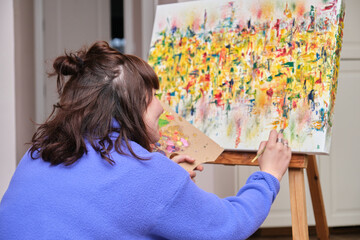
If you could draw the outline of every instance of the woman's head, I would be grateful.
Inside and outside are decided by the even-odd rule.
[[[112,48],[105,42],[97,42],[88,49],[85,49],[58,57],[53,63],[54,71],[51,75],[56,75],[59,97],[59,101],[54,107],[53,112],[45,123],[39,127],[32,140],[33,145],[31,149],[32,155],[36,150],[44,160],[56,164],[63,163],[68,165],[73,163],[87,152],[85,138],[98,151],[104,159],[112,163],[109,153],[114,146],[117,152],[123,153],[120,147],[123,140],[130,149],[131,153],[136,156],[128,143],[131,139],[150,151],[150,143],[154,142],[153,131],[147,126],[149,112],[146,108],[153,102],[153,90],[159,88],[159,81],[153,69],[141,59],[135,56],[122,54]],[[114,145],[109,136],[112,131],[119,133]]]

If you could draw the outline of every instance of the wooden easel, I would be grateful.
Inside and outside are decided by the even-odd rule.
[[[289,171],[289,177],[290,199],[291,207],[292,229],[292,235],[294,240],[302,240],[309,239],[309,234],[307,220],[304,174],[304,169],[306,169],[308,178],[309,186],[313,207],[316,225],[316,230],[318,239],[323,240],[329,240],[329,231],[327,223],[324,205],[316,159],[316,155],[293,154],[290,163],[288,171]],[[258,165],[257,161],[253,163],[250,161],[255,157],[256,153],[252,153],[229,151],[225,151],[212,163],[230,165],[245,165],[256,166]]]

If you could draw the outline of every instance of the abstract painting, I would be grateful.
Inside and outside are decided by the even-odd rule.
[[[171,106],[173,110],[224,148],[233,150],[256,151],[261,141],[266,140],[271,129],[284,129],[284,134],[294,152],[309,153],[329,153],[334,106],[336,95],[344,15],[342,0],[253,0],[214,1],[196,1],[158,6],[155,19],[148,62],[158,75],[161,85],[158,93],[161,100]]]

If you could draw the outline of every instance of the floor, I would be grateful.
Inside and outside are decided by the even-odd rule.
[[[338,235],[330,235],[330,240],[360,240],[360,234],[340,234]],[[292,237],[256,237],[252,237],[248,239],[251,240],[274,240],[272,239],[281,240],[292,240]],[[309,240],[316,240],[319,239],[315,236],[310,236]]]
[[[292,240],[291,233],[291,228],[269,228],[267,229],[259,229],[253,236],[248,239],[251,240],[270,240],[274,239],[279,240]],[[356,226],[352,227],[343,227],[331,228],[329,229],[330,235],[330,240],[360,240],[360,226]],[[315,228],[310,227],[309,229],[309,233],[310,237],[309,240],[317,240]]]

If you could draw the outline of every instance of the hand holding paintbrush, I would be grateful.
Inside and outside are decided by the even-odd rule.
[[[255,162],[264,152],[266,148],[266,145],[256,156],[251,162]],[[283,134],[284,129],[281,129],[279,132],[279,134]],[[278,138],[277,141],[280,139],[283,140],[283,138]],[[287,145],[288,145],[287,141],[286,144]]]
[[[288,145],[288,141],[283,138],[283,131],[277,132],[275,129],[270,132],[269,140],[267,141],[261,142],[259,149],[261,149],[257,155],[252,161],[252,162],[258,159],[260,168],[261,171],[268,172],[274,176],[280,181],[286,170],[290,162],[291,154],[291,150]]]

